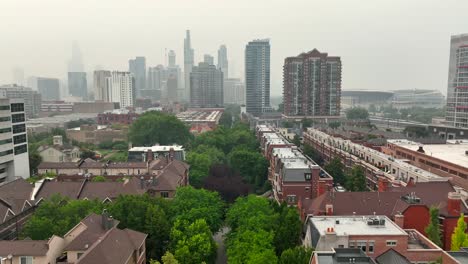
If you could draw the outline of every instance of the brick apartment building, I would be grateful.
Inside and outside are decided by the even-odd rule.
[[[130,125],[138,118],[139,114],[126,110],[120,110],[119,108],[120,112],[115,110],[111,112],[99,113],[97,117],[97,124],[102,125],[110,125],[115,124]]]
[[[385,216],[377,215],[354,215],[350,216],[321,216],[309,217],[306,222],[306,232],[304,240],[304,246],[315,248],[315,252],[331,251],[335,248],[359,248],[368,256],[374,259],[378,259],[383,254],[389,250],[393,250],[397,252],[413,263],[426,263],[442,259],[444,264],[452,264],[459,263],[447,253],[428,239],[415,229],[405,229],[393,222]]]
[[[145,245],[147,234],[128,229],[119,229],[117,226],[119,221],[113,219],[104,211],[102,215],[92,214],[85,218],[62,237],[54,235],[48,240],[4,240],[0,241],[0,262],[10,264],[52,264],[57,263],[80,264],[93,264],[97,263],[104,264],[141,264],[146,263],[146,249]]]
[[[462,200],[462,196],[453,186],[450,182],[421,182],[410,186],[402,187],[392,187],[386,179],[382,177],[382,181],[379,184],[380,190],[376,192],[327,192],[312,200],[306,199],[300,202],[298,206],[302,219],[306,219],[308,215],[325,215],[344,216],[356,214],[359,215],[384,215],[391,219],[405,229],[414,229],[425,235],[425,229],[429,223],[430,219],[429,211],[430,207],[437,207],[439,210],[439,215],[441,231],[441,236],[443,244],[442,248],[449,250],[451,245],[451,236],[461,213],[466,214],[465,221],[468,222],[468,209]]]

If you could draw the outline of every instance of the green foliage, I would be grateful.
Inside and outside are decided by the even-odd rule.
[[[369,115],[368,111],[364,108],[359,107],[356,107],[349,109],[346,111],[346,115],[347,119],[352,120],[361,120],[368,119]]]
[[[234,230],[241,228],[246,229],[261,229],[272,230],[275,222],[274,210],[270,205],[268,200],[264,198],[259,197],[252,195],[245,197],[241,197],[237,199],[235,203],[231,206],[227,213],[226,220],[227,224]]]
[[[299,147],[301,146],[301,144],[300,137],[298,135],[294,135],[294,137],[292,141],[292,143]]]
[[[273,230],[275,235],[274,240],[274,244],[276,251],[277,255],[279,255],[285,250],[296,245],[300,245],[300,240],[302,228],[302,224],[297,209],[293,207],[288,207],[285,202],[279,206],[274,202],[273,206],[278,216],[276,219],[277,220],[276,225]]]
[[[346,186],[346,187],[349,191],[358,192],[367,191],[366,178],[366,177],[363,170],[360,166],[355,165],[352,169],[350,174],[347,179]]]
[[[425,229],[428,238],[434,243],[440,247],[442,246],[441,233],[439,225],[439,209],[436,207],[431,207],[430,210],[430,221],[428,225]]]
[[[93,119],[78,119],[80,120],[75,120],[67,122],[66,125],[67,129],[79,127],[82,125],[88,125],[95,124],[95,120]]]
[[[304,154],[308,156],[319,165],[323,165],[324,161],[322,157],[318,151],[314,148],[311,146],[307,144],[305,144],[304,147],[303,152],[304,150]]]
[[[128,151],[118,151],[113,154],[105,159],[103,159],[103,161],[108,160],[114,162],[126,162],[128,158]]]
[[[288,128],[293,128],[295,124],[294,122],[285,120],[281,122],[281,127]]]
[[[148,234],[146,242],[147,254],[148,259],[152,258],[156,259],[163,255],[166,251],[168,246],[171,226],[167,215],[168,207],[167,201],[160,198],[154,198],[147,195],[137,196],[126,195],[118,197],[109,207],[109,211],[112,216],[120,221],[119,228],[128,228]]]
[[[287,249],[287,250],[283,251],[280,258],[278,263],[281,264],[309,264],[310,259],[313,251],[311,248],[305,248],[301,246],[297,246],[297,247]]]
[[[457,222],[457,225],[451,237],[451,250],[454,251],[459,251],[461,247],[467,247],[468,245],[468,234],[466,233],[467,229],[467,223],[465,222],[465,218],[464,214],[461,214]]]
[[[29,162],[30,172],[33,176],[34,175],[38,173],[38,169],[37,169],[41,162],[42,162],[42,158],[37,151],[33,151],[35,152],[29,152]]]
[[[162,258],[162,263],[163,264],[179,264],[175,257],[171,252],[167,251]],[[161,264],[161,262],[160,262],[156,260],[150,259],[149,263],[152,264]]]
[[[42,201],[40,205],[36,210],[32,217],[27,221],[22,231],[21,237],[28,237],[34,240],[47,240],[53,235],[63,236],[65,234],[91,212],[99,213],[103,210],[103,205],[101,202],[94,200],[69,200],[60,196],[56,195],[45,201]]]
[[[227,242],[227,249],[228,263],[233,264],[252,264],[273,263],[277,263],[277,257],[272,243],[273,241],[273,232],[269,232],[262,229],[256,231],[252,230],[241,230],[231,236]]]
[[[129,133],[129,139],[134,145],[141,146],[151,146],[157,144],[157,143],[163,145],[179,144],[183,145],[189,142],[192,136],[189,131],[188,127],[181,121],[176,118],[175,116],[160,112],[151,111],[140,115],[136,121],[130,126]]]
[[[251,184],[254,184],[257,188],[262,186],[267,179],[268,169],[268,162],[265,157],[258,152],[253,151],[241,148],[239,148],[231,152],[228,156],[228,163],[230,167],[237,171],[243,176],[245,180]]]
[[[198,219],[193,222],[177,220],[176,221],[171,231],[171,235],[172,249],[175,253],[175,258],[182,263],[193,264],[198,264],[203,262],[210,263],[214,263],[216,256],[216,244],[211,234],[210,228],[204,219]]]
[[[301,122],[302,122],[302,127],[305,128],[311,127],[314,123],[315,122],[311,119],[305,118],[303,118]]]
[[[343,164],[340,159],[335,157],[329,163],[324,166],[324,170],[330,174],[334,179],[335,184],[339,184],[343,186],[345,185],[346,181],[346,179],[344,171],[345,168]]]
[[[328,123],[328,125],[330,128],[335,129],[341,126],[341,122],[335,121],[333,122]]]
[[[213,233],[219,230],[221,226],[224,213],[224,204],[217,192],[213,192],[202,189],[196,189],[189,186],[187,187],[182,187],[178,188],[171,205],[172,215],[174,220],[186,221],[192,223],[198,219],[202,219],[206,221],[210,229]]]
[[[94,182],[105,182],[106,180],[107,179],[103,176],[99,175],[98,176],[94,176],[91,181]]]
[[[230,128],[232,124],[232,118],[233,118],[230,112],[228,112],[224,111],[219,121],[219,125],[226,126],[224,127]]]
[[[83,150],[82,151],[80,157],[81,159],[85,159],[89,158],[94,159],[96,157],[96,153],[94,151],[87,149]]]
[[[195,187],[200,187],[204,179],[208,176],[210,167],[212,166],[212,161],[209,155],[204,153],[199,153],[192,151],[187,153],[186,161],[190,166],[190,184]]]

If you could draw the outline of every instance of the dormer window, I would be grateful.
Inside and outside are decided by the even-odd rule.
[[[311,173],[305,173],[305,179],[306,181],[310,181],[311,179]]]

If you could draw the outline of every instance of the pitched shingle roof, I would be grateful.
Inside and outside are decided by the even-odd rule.
[[[407,258],[396,251],[392,249],[390,249],[388,250],[379,256],[375,259],[378,264],[411,264],[411,263]]]
[[[0,256],[7,257],[10,253],[14,256],[45,256],[48,250],[48,240],[18,240],[14,241],[0,240]]]

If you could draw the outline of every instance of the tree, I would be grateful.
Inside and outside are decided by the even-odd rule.
[[[249,150],[247,149],[242,148],[231,151],[228,156],[228,163],[231,168],[240,173],[240,174],[245,180],[251,184],[254,184],[258,188],[262,186],[267,179],[268,167],[268,162],[265,157],[258,152]]]
[[[352,169],[350,174],[346,182],[346,188],[350,191],[358,192],[367,191],[366,178],[366,177],[363,170],[360,166],[355,165]]]
[[[247,229],[257,230],[259,229],[272,230],[276,222],[277,216],[266,198],[250,195],[246,197],[241,197],[237,199],[235,203],[231,206],[227,213],[226,222],[233,230],[237,230],[238,228]]]
[[[346,182],[346,178],[344,172],[344,166],[340,159],[336,157],[329,162],[329,163],[324,166],[324,170],[330,174],[333,177],[335,184],[339,184],[343,186],[344,186]]]
[[[226,165],[215,165],[211,167],[208,177],[204,179],[203,184],[203,188],[209,190],[218,192],[224,201],[231,203],[235,201],[239,196],[244,196],[248,195],[251,191],[251,185],[245,183],[243,179],[238,172],[234,171]]]
[[[277,258],[272,243],[273,237],[273,233],[261,229],[256,231],[250,230],[241,230],[228,238],[227,245],[227,249],[228,263],[233,264],[237,264],[250,263],[254,264],[271,263],[277,263]]]
[[[162,258],[162,263],[156,260],[150,259],[149,263],[152,264],[179,264],[179,263],[175,258],[173,254],[171,252],[167,251]]]
[[[428,238],[433,242],[440,247],[442,246],[442,242],[440,232],[441,232],[439,226],[439,209],[436,207],[431,207],[430,210],[430,221],[428,225],[425,229]]]
[[[298,135],[294,135],[294,137],[292,141],[292,143],[299,147],[301,146],[301,144],[300,137]]]
[[[202,189],[197,189],[189,186],[187,187],[181,187],[177,189],[176,194],[171,204],[172,215],[174,220],[184,220],[190,223],[192,223],[198,219],[202,219],[206,221],[210,229],[213,233],[219,230],[222,225],[222,222],[224,210],[224,204],[218,193],[209,191]],[[182,260],[178,258],[178,260]]]
[[[304,154],[308,156],[319,165],[323,165],[324,160],[323,159],[318,151],[311,146],[312,145],[305,144],[304,147]]]
[[[37,174],[38,170],[37,169],[41,162],[42,162],[42,158],[37,151],[31,151],[33,152],[29,152],[29,160],[30,172],[32,175]]]
[[[361,120],[368,119],[369,115],[368,111],[364,108],[359,107],[356,107],[349,109],[346,111],[346,115],[347,119],[352,120]]]
[[[335,129],[341,126],[341,122],[335,121],[333,122],[328,123],[328,125],[330,128]]]
[[[196,187],[200,187],[204,179],[208,177],[209,171],[212,165],[212,160],[208,154],[202,153],[198,153],[191,150],[187,155],[186,161],[190,166],[190,184]]]
[[[310,248],[306,248],[301,246],[297,246],[297,247],[287,249],[287,250],[283,251],[280,258],[278,263],[281,264],[308,264],[310,260],[313,250]]]
[[[93,151],[88,149],[82,151],[80,157],[81,159],[85,159],[89,158],[94,159],[96,155],[97,154]]]
[[[285,250],[289,248],[300,244],[301,240],[300,240],[302,229],[302,224],[297,209],[292,207],[288,207],[286,203],[282,203],[279,207],[275,202],[273,206],[276,212],[280,216],[275,219],[277,220],[276,225],[274,228],[274,244],[276,251],[277,255],[279,255]]]
[[[467,225],[465,221],[465,217],[464,214],[461,214],[457,222],[457,225],[451,237],[451,250],[454,251],[459,251],[461,247],[467,247],[468,245],[468,234],[466,233]]]
[[[182,263],[193,264],[199,264],[204,262],[209,263],[214,263],[216,256],[216,244],[211,234],[210,228],[204,219],[199,219],[193,222],[177,220],[176,221],[171,231],[171,235],[172,249],[175,253],[175,258]]]
[[[304,129],[312,126],[314,122],[312,119],[304,118],[303,118],[301,122],[302,122],[302,126]]]
[[[105,182],[106,180],[107,179],[103,176],[99,175],[98,176],[94,176],[91,181],[94,182]]]
[[[189,131],[188,127],[181,121],[174,116],[161,112],[151,111],[140,115],[136,121],[130,126],[129,133],[129,139],[134,145],[143,146],[151,146],[157,144],[163,145],[180,144],[182,145],[188,143],[192,136]]]
[[[232,124],[233,118],[230,112],[224,111],[219,121],[219,125],[222,125],[228,128],[230,128]]]

